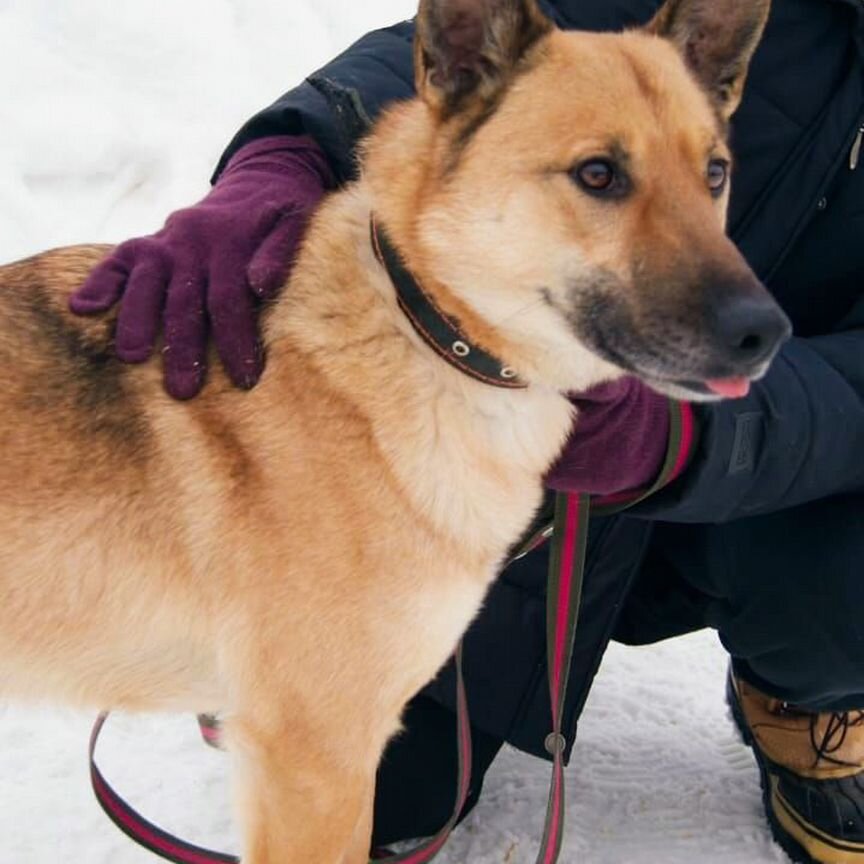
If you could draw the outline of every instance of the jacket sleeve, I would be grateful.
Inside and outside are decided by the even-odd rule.
[[[323,149],[341,183],[355,176],[354,152],[357,142],[383,108],[395,100],[410,98],[414,94],[413,75],[413,21],[406,21],[387,28],[370,32],[337,57],[246,123],[232,140],[222,157],[214,175],[214,181],[236,151],[250,141],[264,136],[306,134],[312,136]]]
[[[696,408],[699,430],[698,442],[687,469],[675,482],[629,511],[632,516],[675,522],[725,522],[742,517],[773,512],[822,498],[864,491],[864,293],[835,333],[811,338],[793,338],[780,352],[766,378],[756,384],[747,398]]]

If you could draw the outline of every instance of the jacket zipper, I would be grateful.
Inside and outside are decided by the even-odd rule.
[[[864,144],[864,124],[862,124],[858,130],[850,152],[849,167],[851,171],[856,171],[862,152],[862,144]]]

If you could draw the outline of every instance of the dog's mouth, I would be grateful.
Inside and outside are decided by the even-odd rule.
[[[645,375],[635,370],[634,374],[655,390],[663,394],[677,399],[706,402],[724,399],[737,399],[746,397],[749,393],[753,383],[759,379],[761,375],[750,377],[739,376],[701,381],[678,379],[660,379],[649,374]]]
[[[751,383],[757,379],[741,376],[724,378],[712,379],[696,384],[696,390],[704,388],[708,395],[715,395],[721,398],[743,398],[749,394]],[[684,382],[685,386],[693,387],[695,382]]]
[[[667,343],[656,349],[644,340],[635,340],[625,348],[619,344],[621,331],[616,331],[616,338],[610,338],[600,329],[595,328],[590,334],[583,335],[597,354],[627,372],[642,380],[656,391],[677,399],[702,402],[744,398],[749,394],[752,384],[762,378],[770,365],[770,359],[733,368],[727,363],[715,363],[708,352],[692,352],[676,356]]]
[[[725,357],[718,357],[696,333],[680,327],[659,328],[662,336],[653,337],[651,329],[644,333],[620,319],[594,315],[577,323],[570,317],[578,335],[595,353],[622,370],[639,378],[656,391],[676,399],[701,402],[744,398],[749,394],[752,384],[763,377],[782,341],[778,341],[771,351],[754,361],[734,363]]]
[[[714,401],[722,399],[742,398],[747,396],[753,383],[763,376],[767,368],[767,364],[761,364],[759,368],[744,373],[724,374],[720,373],[702,378],[675,375],[675,372],[664,372],[651,357],[639,356],[626,356],[624,352],[610,348],[603,338],[590,340],[594,350],[606,360],[638,378],[658,392],[677,399],[693,401]]]
[[[753,317],[764,322],[760,327],[751,327],[749,322],[731,338],[705,312],[672,310],[634,318],[627,304],[600,285],[577,292],[574,307],[566,311],[562,304],[551,301],[551,305],[565,316],[577,337],[596,354],[625,372],[641,379],[654,390],[677,399],[703,402],[747,397],[753,383],[764,376],[781,345],[790,335],[788,320],[768,296],[753,306]],[[745,307],[742,312],[749,314],[751,308]],[[746,335],[739,339],[738,332]]]

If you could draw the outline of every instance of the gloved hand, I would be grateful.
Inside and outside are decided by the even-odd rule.
[[[574,429],[561,455],[546,477],[546,487],[563,492],[581,492],[604,495],[650,487],[661,471],[668,448],[671,424],[668,398],[656,393],[634,377],[625,377],[613,382],[602,384],[570,397],[578,412]]]
[[[210,192],[200,203],[172,214],[161,231],[151,236],[130,240],[116,247],[69,300],[72,312],[83,315],[102,313],[122,299],[117,322],[116,351],[121,360],[137,364],[150,358],[162,324],[164,328],[164,369],[166,390],[177,399],[188,399],[198,394],[205,380],[208,337],[210,333],[226,372],[235,385],[248,389],[256,383],[263,369],[263,357],[258,339],[257,312],[260,301],[269,299],[280,289],[290,268],[308,218],[334,180],[324,154],[310,137],[273,136],[248,143],[234,155]]]

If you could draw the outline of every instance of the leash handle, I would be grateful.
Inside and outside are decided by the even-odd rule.
[[[547,651],[552,729],[545,745],[553,758],[553,769],[544,832],[536,864],[555,864],[559,858],[563,834],[565,801],[564,754],[567,743],[562,731],[564,705],[578,617],[584,568],[590,503],[588,495],[559,493],[556,497],[555,520],[547,592]],[[166,832],[135,811],[108,783],[95,761],[96,747],[108,714],[102,713],[92,729],[89,748],[91,782],[97,801],[114,824],[135,842],[174,864],[240,864],[237,857],[195,846]],[[446,843],[457,823],[467,800],[470,788],[472,759],[470,722],[462,665],[462,645],[461,641],[455,655],[457,678],[457,729],[458,769],[456,801],[451,817],[437,834],[408,851],[377,860],[375,864],[424,864],[434,859]],[[532,538],[517,558],[537,547],[549,537],[548,528]]]

